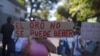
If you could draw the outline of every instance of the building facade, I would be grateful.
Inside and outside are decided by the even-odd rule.
[[[1,25],[7,22],[6,21],[6,20],[8,16],[12,17],[13,21],[16,21],[20,19],[21,18],[25,18],[26,10],[25,6],[20,5],[17,1],[16,3],[16,0],[0,0],[0,28],[1,30]],[[2,37],[0,34],[0,39]]]

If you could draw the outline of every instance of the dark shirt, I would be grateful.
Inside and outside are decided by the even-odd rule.
[[[2,35],[3,33],[3,41],[9,41],[11,38],[12,33],[14,29],[14,26],[12,24],[8,23],[7,23],[3,25],[2,24],[1,31]]]

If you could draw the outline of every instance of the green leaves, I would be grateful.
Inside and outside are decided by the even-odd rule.
[[[68,8],[64,6],[59,6],[61,7],[58,7],[56,12],[55,15],[56,16],[58,20],[61,20],[69,17],[67,16],[71,16],[70,15],[68,11]]]
[[[16,0],[19,4],[24,5],[26,4],[25,0]]]
[[[99,4],[100,6],[100,0],[71,0],[72,5],[70,9],[70,13],[74,14],[77,10],[80,10],[80,12],[77,16],[78,20],[83,21],[87,18],[85,17],[87,17],[95,13],[100,12],[99,10],[100,10]]]

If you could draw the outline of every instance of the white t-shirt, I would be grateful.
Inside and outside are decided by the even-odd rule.
[[[82,37],[79,35],[75,35],[74,38],[74,44],[75,42],[74,51],[74,55],[81,55],[81,53],[77,50],[75,49],[78,48],[76,47],[81,48],[81,44],[79,43],[79,39]],[[77,40],[78,40],[78,41],[77,42]],[[78,44],[79,45],[77,45],[77,44]]]
[[[17,41],[15,45],[15,50],[16,52],[20,52],[21,50],[23,41],[27,39],[26,37],[18,37],[18,40]],[[12,37],[11,35],[12,39],[16,40],[17,38],[16,36],[15,38],[15,34],[13,30]]]

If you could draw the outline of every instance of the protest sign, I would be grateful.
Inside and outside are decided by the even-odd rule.
[[[44,21],[38,22],[38,21],[24,22],[18,21],[14,23],[14,25],[16,36],[27,36],[40,37],[66,37],[64,36],[68,37],[73,35],[73,31],[72,31],[74,24],[71,22],[48,22]]]
[[[84,22],[82,23],[81,32],[82,38],[87,40],[91,40],[100,41],[100,23],[92,23]]]

